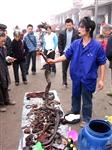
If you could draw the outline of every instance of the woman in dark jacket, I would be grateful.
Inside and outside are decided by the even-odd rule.
[[[18,86],[19,84],[19,65],[21,70],[22,75],[22,79],[24,84],[27,84],[26,73],[26,59],[25,61],[26,52],[24,48],[24,45],[21,39],[21,33],[18,31],[14,31],[14,38],[11,44],[11,51],[10,56],[12,56],[16,59],[13,64],[13,68],[15,80],[15,85]]]

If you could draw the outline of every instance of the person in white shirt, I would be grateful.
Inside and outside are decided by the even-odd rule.
[[[43,44],[44,54],[48,57],[46,58],[50,58],[54,59],[55,57],[55,50],[58,44],[58,38],[56,34],[57,33],[52,32],[51,26],[48,26],[47,28],[47,32],[44,36],[43,40]],[[56,68],[55,64],[51,64],[50,68],[52,72],[56,73]]]

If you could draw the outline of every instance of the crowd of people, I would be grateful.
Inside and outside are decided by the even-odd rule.
[[[7,65],[12,65],[14,74],[15,86],[19,86],[20,81],[19,76],[19,68],[20,66],[23,84],[28,85],[27,76],[30,72],[29,70],[31,59],[32,61],[32,65],[31,69],[32,75],[36,75],[36,57],[37,51],[41,50],[47,56],[49,65],[52,73],[56,74],[56,67],[55,63],[62,62],[62,84],[65,89],[68,87],[67,80],[67,70],[70,65],[70,74],[72,82],[71,110],[66,115],[66,119],[69,123],[68,119],[70,114],[73,117],[71,123],[78,123],[81,119],[81,126],[90,121],[92,114],[92,98],[96,88],[97,79],[99,75],[98,84],[99,90],[102,90],[104,86],[105,72],[105,68],[106,60],[108,59],[110,63],[109,67],[111,70],[111,83],[112,81],[112,35],[111,37],[112,31],[112,26],[108,24],[104,25],[102,30],[102,34],[96,36],[95,40],[93,33],[95,29],[95,22],[88,17],[85,17],[80,20],[78,28],[76,28],[73,21],[70,17],[65,20],[65,29],[61,31],[58,34],[52,30],[51,26],[47,25],[38,25],[38,29],[35,33],[32,24],[28,24],[26,30],[20,30],[18,26],[15,27],[13,34],[13,39],[11,40],[6,31],[7,26],[0,24],[0,112],[6,112],[6,105],[14,105],[15,103],[14,101],[10,101],[8,90],[9,84],[11,83],[8,69]],[[55,57],[56,50],[57,46],[61,57]],[[83,102],[82,107],[82,116],[80,115],[81,107],[81,98]],[[111,90],[107,95],[112,97],[112,85]],[[45,70],[45,65],[41,68]],[[99,73],[97,72],[99,68]],[[77,118],[76,116],[80,116]]]

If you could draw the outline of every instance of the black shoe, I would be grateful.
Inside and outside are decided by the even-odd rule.
[[[52,72],[56,73],[56,70],[52,70]]]
[[[32,75],[36,75],[36,72],[32,72]]]
[[[5,105],[15,105],[17,103],[14,101],[8,101],[10,102],[6,102]]]
[[[15,82],[15,85],[18,86],[19,84],[19,82]]]
[[[26,86],[28,84],[27,80],[22,82],[25,84]]]

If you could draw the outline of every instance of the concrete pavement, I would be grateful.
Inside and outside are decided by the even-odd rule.
[[[32,75],[31,72],[28,77],[28,85],[24,85],[21,80],[21,82],[19,86],[15,86],[14,81],[12,67],[9,68],[12,83],[11,84],[11,91],[9,92],[10,94],[11,99],[16,101],[18,103],[14,106],[8,106],[7,108],[7,112],[3,113],[0,113],[0,150],[17,150],[19,142],[21,129],[21,119],[23,99],[25,92],[36,91],[44,91],[46,86],[46,81],[44,75],[44,70],[40,70],[40,69],[42,66],[41,62],[39,57],[37,57],[37,73],[36,75]],[[106,78],[105,87],[102,91],[95,94],[94,93],[93,102],[93,118],[104,118],[106,114],[107,115],[112,115],[112,98],[107,96],[106,93],[111,87],[112,89],[110,82],[110,70],[108,69],[108,65],[107,63],[106,72]],[[65,112],[69,110],[70,110],[71,98],[71,81],[68,74],[68,88],[64,90],[62,86],[62,80],[61,67],[61,63],[57,63],[59,64],[56,64],[57,70],[56,76],[51,78],[52,82],[52,86],[51,87],[52,91],[54,88],[57,92],[61,102],[63,109]],[[73,125],[72,128],[79,130],[79,125]]]

